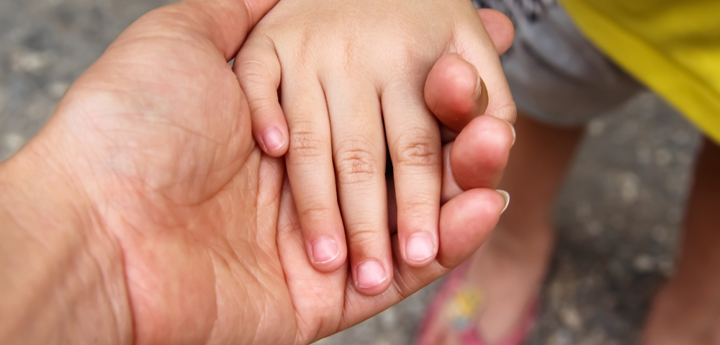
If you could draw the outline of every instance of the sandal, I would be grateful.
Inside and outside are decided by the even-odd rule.
[[[449,277],[441,289],[434,297],[420,327],[420,335],[416,345],[438,345],[432,343],[427,333],[430,325],[434,324],[438,317],[448,314],[451,319],[450,323],[464,345],[521,345],[531,330],[538,313],[538,304],[537,299],[530,305],[519,324],[510,334],[500,341],[492,344],[484,340],[479,329],[473,323],[477,310],[482,306],[484,297],[481,290],[464,285],[464,278],[469,264],[463,264],[450,273]]]

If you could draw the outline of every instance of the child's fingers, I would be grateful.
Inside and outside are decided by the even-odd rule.
[[[338,193],[348,245],[353,280],[358,291],[371,296],[384,292],[392,281],[393,270],[387,214],[385,171],[385,158],[386,152],[380,104],[376,89],[370,84],[356,82],[349,86],[350,77],[331,78],[336,83],[324,84],[331,118],[332,138]]]
[[[421,90],[411,90],[410,85],[420,84],[411,82],[393,83],[382,92],[382,104],[389,151],[392,158],[397,206],[397,214],[398,234],[404,261],[412,266],[419,267],[425,266],[435,258],[438,248],[438,218],[440,206],[440,193],[442,174],[442,159],[440,136],[437,121],[424,105]]]
[[[442,207],[440,225],[440,246],[437,257],[431,264],[421,268],[414,267],[403,262],[401,241],[398,237],[392,239],[394,253],[397,263],[394,283],[383,295],[370,297],[359,293],[350,285],[346,292],[346,310],[341,328],[351,326],[373,315],[375,309],[367,308],[367,303],[371,303],[379,310],[389,307],[420,289],[462,263],[480,247],[495,226],[506,203],[502,196],[494,190],[486,189],[475,189],[467,191],[453,199]]]
[[[247,98],[251,114],[253,136],[258,144],[266,154],[275,157],[282,156],[287,151],[288,143],[288,131],[286,121],[278,99],[278,89],[281,78],[281,70],[279,61],[272,42],[262,36],[254,35],[244,44],[234,63],[234,68]]]
[[[345,262],[347,250],[342,220],[338,206],[332,156],[329,118],[324,94],[317,77],[310,73],[300,73],[296,70],[292,77],[284,76],[282,83],[282,93],[283,105],[289,126],[290,132],[289,148],[286,157],[288,175],[299,217],[307,252],[314,267],[322,271],[333,271]]]

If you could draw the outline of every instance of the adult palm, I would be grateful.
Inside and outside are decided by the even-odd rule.
[[[307,343],[358,323],[397,302],[456,266],[476,248],[497,220],[504,202],[494,190],[470,190],[445,204],[441,218],[441,246],[437,261],[422,269],[411,268],[396,259],[394,284],[382,295],[370,297],[359,294],[348,280],[347,267],[327,274],[316,271],[307,259],[282,160],[264,157],[252,139],[249,112],[237,79],[227,62],[236,53],[249,28],[273,5],[272,1],[190,0],[149,13],[129,28],[71,88],[48,125],[31,147],[62,158],[54,163],[66,172],[84,201],[94,225],[118,244],[123,258],[123,273],[132,319],[132,336],[136,343],[211,343],[264,344]]]

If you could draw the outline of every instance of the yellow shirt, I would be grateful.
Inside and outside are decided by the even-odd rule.
[[[720,0],[560,0],[582,32],[612,59],[637,79],[666,99],[683,113],[708,136],[720,144]]]

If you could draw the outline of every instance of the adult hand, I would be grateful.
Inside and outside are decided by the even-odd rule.
[[[515,132],[512,126],[516,118],[516,108],[514,102],[501,97],[493,101],[493,90],[486,90],[477,68],[464,60],[458,54],[447,54],[440,58],[428,75],[425,87],[425,97],[428,107],[444,126],[441,126],[441,133],[444,143],[455,141],[455,150],[452,143],[445,145],[446,170],[452,168],[452,174],[445,174],[442,197],[444,203],[463,189],[483,187],[495,187],[499,182],[507,162],[509,152],[515,140]],[[480,9],[478,13],[500,56],[509,49],[514,37],[514,30],[509,18],[496,10]],[[464,131],[458,136],[460,129]]]
[[[43,131],[18,154],[0,167],[0,218],[5,225],[0,231],[0,320],[0,339],[12,343],[174,343],[305,344],[351,326],[394,304],[459,264],[479,246],[500,215],[506,201],[492,189],[471,189],[457,196],[443,206],[440,227],[441,246],[436,261],[422,269],[407,267],[398,256],[397,239],[393,239],[396,266],[393,285],[380,296],[367,297],[357,292],[347,277],[347,268],[326,274],[314,270],[304,253],[299,225],[281,161],[262,155],[252,139],[248,109],[236,78],[228,64],[250,28],[272,5],[272,1],[190,0],[150,13],[131,26],[72,87]],[[472,180],[458,184],[472,187]]]

